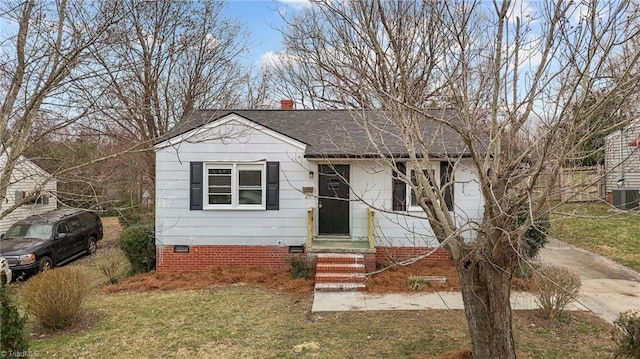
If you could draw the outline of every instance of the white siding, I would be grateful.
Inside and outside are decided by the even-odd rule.
[[[219,132],[207,131],[207,135],[197,140],[193,139],[167,147],[157,146],[156,155],[156,237],[158,245],[299,245],[305,243],[307,232],[307,210],[314,207],[314,217],[317,218],[317,199],[313,196],[305,196],[302,192],[302,187],[313,187],[313,194],[317,196],[318,186],[317,162],[311,162],[304,159],[304,147],[264,129],[248,128],[246,123],[228,121]],[[189,162],[226,161],[256,161],[261,160],[280,162],[280,210],[189,210]],[[335,161],[334,163],[350,164],[351,197],[350,208],[350,231],[352,240],[367,240],[367,211],[368,205],[382,210],[376,212],[376,228],[377,244],[385,246],[416,246],[435,245],[436,241],[428,223],[425,218],[414,218],[401,214],[383,212],[392,210],[392,178],[389,170],[372,160]],[[468,219],[481,218],[482,203],[475,174],[465,166],[465,160],[456,165],[455,186],[456,219],[461,227],[467,228]],[[219,139],[222,133],[234,133],[233,138]],[[422,216],[422,212],[410,212],[415,216]],[[469,232],[465,235],[468,239],[474,237]],[[308,178],[311,170],[314,174],[313,178]],[[205,137],[218,139],[209,140]]]
[[[309,179],[309,172],[316,168],[304,159],[304,146],[287,141],[270,132],[247,127],[238,122],[230,122],[218,131],[208,131],[205,137],[216,138],[211,141],[205,138],[195,139],[165,148],[157,147],[156,154],[156,241],[158,245],[204,245],[208,244],[229,245],[300,245],[305,243],[307,228],[307,209],[313,206],[316,200],[302,193],[302,187],[314,185],[314,179]],[[264,160],[280,162],[280,210],[189,210],[189,188],[190,162],[227,161],[260,161]]]
[[[32,192],[38,188],[42,188],[42,192],[50,196],[48,205],[38,204],[25,204],[19,207],[0,220],[0,233],[4,233],[13,223],[32,215],[47,212],[57,208],[56,197],[57,183],[50,175],[32,162],[21,157],[12,174],[10,182],[6,192],[6,199],[4,203],[0,203],[0,212],[14,205],[16,198],[16,192]],[[0,166],[4,166],[5,161],[5,157],[0,157]]]
[[[411,210],[407,212],[397,213],[392,212],[392,179],[389,168],[386,170],[374,161],[355,161],[351,168],[351,182],[353,194],[353,198],[361,198],[364,200],[352,202],[352,235],[359,239],[367,239],[367,203],[378,210],[375,215],[376,239],[376,245],[385,246],[436,246],[437,241],[429,224],[421,210]],[[469,162],[464,160],[456,165],[454,174],[455,182],[454,188],[455,218],[465,237],[470,239],[475,237],[470,225],[470,221],[476,220],[482,216],[482,201],[476,177],[470,169],[465,166]],[[438,163],[434,161],[434,167],[438,167]]]
[[[625,179],[623,188],[636,189],[640,189],[640,154],[637,147],[627,145],[632,141],[640,134],[640,121],[635,120],[630,125],[607,136],[605,140],[605,152],[606,192],[610,192],[614,189],[618,188],[617,183],[622,176]]]

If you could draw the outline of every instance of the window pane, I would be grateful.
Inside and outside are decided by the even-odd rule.
[[[231,194],[231,187],[229,186],[213,186],[209,187],[209,194]]]
[[[261,187],[262,183],[261,176],[263,171],[257,170],[240,170],[238,176],[239,174],[239,186],[242,187],[250,186],[251,187]]]
[[[410,205],[413,206],[418,206],[418,201],[417,197],[415,193],[411,188],[410,190]],[[414,185],[417,186],[417,176],[414,170],[411,170],[411,180]],[[428,170],[424,169],[423,172],[427,177],[428,182],[429,180],[429,185],[432,186],[428,176]],[[435,176],[434,171],[431,171],[432,176]]]
[[[231,173],[231,169],[229,168],[221,168],[217,169],[209,169],[208,172],[211,175],[230,175]]]
[[[415,193],[413,189],[410,189],[410,205],[413,206],[417,206],[418,204],[417,198]],[[411,182],[415,185],[417,185],[417,178],[416,174],[414,170],[411,170]]]
[[[208,168],[208,203],[212,205],[228,205],[232,203],[232,168]]]
[[[209,195],[209,204],[231,204],[231,196],[232,195],[229,194],[225,195]]]
[[[209,177],[209,185],[215,185],[230,186],[231,184],[231,176],[212,175],[210,176]]]
[[[239,190],[239,204],[262,204],[262,190]]]

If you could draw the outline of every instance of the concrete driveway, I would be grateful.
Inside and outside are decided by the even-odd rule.
[[[567,267],[581,276],[582,286],[578,300],[583,305],[593,312],[611,323],[617,318],[619,313],[632,309],[640,310],[640,274],[606,258],[582,249],[577,248],[558,240],[549,238],[549,242],[540,252],[538,259],[540,263]]]

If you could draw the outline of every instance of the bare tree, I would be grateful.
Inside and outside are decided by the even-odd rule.
[[[104,47],[107,31],[119,21],[114,11],[120,5],[117,1],[101,3],[62,0],[58,1],[19,1],[3,3],[0,14],[9,24],[1,37],[0,77],[3,98],[0,109],[0,156],[3,165],[0,171],[0,219],[15,210],[20,203],[3,208],[7,198],[7,188],[15,179],[12,175],[18,163],[24,160],[23,155],[33,142],[44,136],[69,126],[92,112],[93,107],[79,101],[79,94],[84,93],[84,82],[98,76],[98,72],[89,65],[90,51]],[[42,119],[47,119],[47,128],[37,136],[32,136],[34,127]],[[52,178],[40,176],[33,192],[34,197]]]
[[[538,2],[528,7],[519,2],[495,1],[489,4],[478,1],[408,1],[357,0],[345,2],[318,1],[302,14],[287,19],[287,27],[283,30],[286,48],[285,61],[279,65],[289,92],[294,91],[298,98],[312,99],[313,107],[384,108],[388,124],[374,128],[363,118],[354,116],[371,134],[372,145],[376,146],[381,163],[392,168],[395,177],[408,184],[439,242],[451,255],[456,264],[475,358],[515,358],[510,301],[510,282],[518,261],[524,258],[528,245],[523,236],[540,215],[549,211],[558,204],[550,201],[555,182],[564,163],[580,157],[583,144],[625,123],[597,124],[599,110],[637,91],[639,51],[629,43],[638,38],[638,9],[636,4],[627,2]],[[443,160],[470,167],[477,174],[479,188],[484,202],[481,218],[461,218],[465,214],[447,210],[443,189],[430,185],[437,182],[431,160]],[[437,124],[458,137],[460,152],[435,153],[431,150],[443,132],[424,136],[426,123]],[[413,178],[399,167],[387,143],[401,142],[408,153],[407,164],[417,169]],[[463,227],[474,227],[476,238],[466,242],[461,231]],[[470,156],[463,163],[459,154]],[[596,90],[600,94],[595,100],[592,95]],[[613,66],[616,72],[604,71]]]
[[[123,136],[132,143],[139,143],[147,150],[141,154],[143,166],[137,167],[142,179],[141,185],[153,196],[155,170],[154,155],[151,142],[172,127],[195,108],[211,108],[232,107],[242,102],[243,87],[247,76],[238,59],[245,49],[244,37],[241,26],[222,14],[224,3],[209,1],[201,2],[179,1],[145,1],[127,0],[117,11],[123,13],[124,19],[109,31],[110,42],[108,52],[101,49],[93,53],[96,66],[102,68],[105,74],[96,85],[87,89],[85,96],[89,103],[96,102],[101,110],[100,116],[93,121],[104,134]],[[140,159],[130,159],[138,164]]]

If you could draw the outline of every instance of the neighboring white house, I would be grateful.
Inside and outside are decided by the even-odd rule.
[[[21,156],[12,174],[6,193],[6,198],[0,205],[0,212],[3,211],[17,203],[23,203],[17,208],[0,220],[0,233],[4,233],[11,225],[17,221],[32,215],[42,213],[56,209],[57,205],[56,199],[57,183],[55,179],[47,172],[32,162]],[[4,167],[6,160],[6,153],[0,154],[0,167]],[[39,193],[31,200],[29,200],[31,193]]]
[[[605,139],[605,170],[606,174],[605,191],[608,194],[618,188],[640,190],[640,153],[638,150],[640,131],[640,120],[635,120],[625,127],[610,134]]]
[[[352,119],[349,111],[307,110],[249,110],[227,111],[201,110],[193,113],[184,123],[156,142],[156,185],[155,222],[158,270],[199,270],[214,265],[225,264],[282,267],[288,254],[303,251],[311,255],[337,243],[347,251],[365,253],[369,269],[375,265],[375,259],[386,254],[411,255],[439,245],[422,211],[415,205],[407,185],[395,179],[390,166],[382,164],[372,140],[385,148],[405,172],[406,148],[386,132],[371,133],[382,126],[383,116],[374,111],[364,112],[368,130]],[[435,177],[452,185],[447,187],[445,198],[466,238],[475,238],[472,222],[482,217],[483,202],[476,175],[469,160],[465,159],[464,147],[457,137],[434,124],[432,135],[443,132],[433,144]],[[441,258],[447,255],[441,248],[433,256]]]

